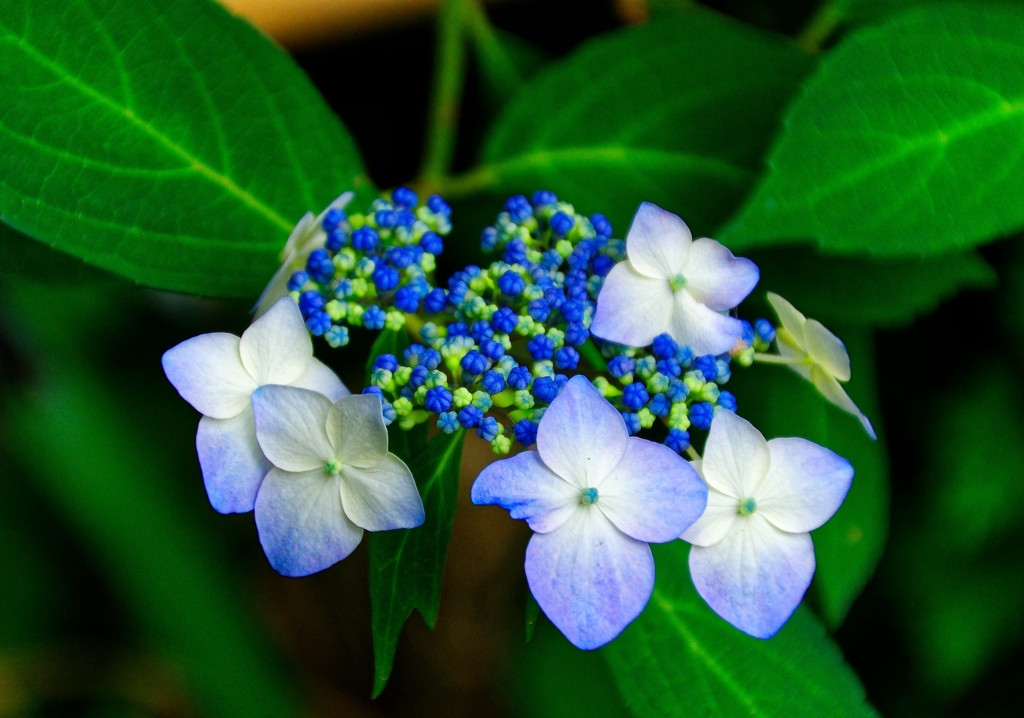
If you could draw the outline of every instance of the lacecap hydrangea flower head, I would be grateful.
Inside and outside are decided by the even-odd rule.
[[[665,445],[630,436],[621,415],[584,376],[574,376],[546,410],[537,430],[537,449],[489,465],[477,478],[470,493],[475,504],[497,504],[510,511],[511,517],[526,520],[535,532],[527,548],[525,569],[530,589],[544,613],[573,644],[582,649],[595,649],[615,638],[646,606],[654,587],[654,562],[648,543],[672,541],[701,514],[707,499],[707,488],[687,462]]]

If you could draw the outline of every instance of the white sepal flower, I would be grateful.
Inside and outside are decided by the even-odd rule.
[[[349,393],[333,371],[313,357],[311,341],[295,302],[286,297],[280,300],[264,315],[252,323],[240,337],[226,333],[204,334],[182,342],[166,352],[161,359],[165,374],[184,399],[203,414],[196,437],[197,449],[205,485],[212,506],[221,513],[246,512],[252,510],[258,489],[270,466],[257,443],[251,400],[252,393],[263,384],[283,384],[311,389],[335,400]]]
[[[595,649],[615,638],[644,608],[653,592],[654,564],[648,542],[665,542],[676,538],[704,509],[708,490],[690,465],[667,446],[629,436],[623,417],[584,376],[574,376],[549,406],[538,424],[537,451],[527,451],[492,464],[479,473],[470,493],[475,504],[497,504],[507,509],[513,518],[526,520],[535,532],[526,550],[525,569],[530,589],[544,613],[573,644],[582,649]]]
[[[766,297],[779,318],[780,324],[776,331],[780,355],[791,362],[787,365],[813,384],[826,399],[857,418],[872,439],[878,438],[869,420],[858,408],[839,383],[848,381],[851,376],[849,355],[842,341],[815,319],[808,319],[784,298],[770,291]]]
[[[591,331],[599,338],[634,347],[648,346],[660,334],[667,333],[678,343],[689,347],[698,355],[723,353],[730,350],[742,334],[742,322],[724,313],[736,307],[752,290],[759,280],[759,270],[751,260],[736,257],[725,247],[713,239],[701,238],[694,241],[687,225],[677,216],[645,201],[638,210],[626,237],[627,259],[614,266],[607,276],[599,294]]]
[[[693,462],[709,486],[707,510],[680,538],[693,544],[689,558],[690,574],[698,592],[715,612],[737,628],[757,638],[767,638],[775,634],[795,611],[810,583],[815,567],[813,545],[808,532],[824,524],[842,504],[851,484],[854,470],[849,462],[828,449],[801,438],[778,438],[767,441],[750,423],[729,411],[719,411],[712,420],[703,460]]]
[[[388,439],[379,397],[369,394],[346,396],[333,403],[320,393],[292,387],[269,385],[258,389],[253,396],[257,439],[273,466],[264,480],[255,503],[255,518],[261,544],[273,568],[286,576],[302,576],[321,571],[348,556],[361,540],[363,530],[377,531],[420,526],[424,519],[424,508],[410,469],[397,457],[387,451]]]
[[[288,295],[287,283],[293,273],[304,268],[309,255],[315,250],[325,245],[327,235],[322,226],[323,219],[331,209],[344,209],[354,196],[353,191],[347,191],[338,197],[316,217],[308,211],[299,221],[290,234],[279,256],[280,266],[264,289],[256,303],[255,316],[260,317],[281,298]]]

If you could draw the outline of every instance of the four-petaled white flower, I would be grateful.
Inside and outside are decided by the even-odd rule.
[[[388,437],[378,396],[367,394],[348,396],[334,402],[313,391],[284,386],[267,385],[253,393],[256,431],[260,446],[274,466],[267,475],[256,498],[255,517],[260,541],[273,568],[286,576],[302,576],[321,571],[349,555],[359,543],[364,529],[374,531],[417,527],[424,521],[424,508],[410,469],[388,449]]]
[[[853,469],[849,462],[827,449],[802,438],[778,438],[767,441],[749,422],[728,411],[719,411],[712,421],[702,461],[693,462],[710,487],[706,512],[680,537],[693,544],[689,558],[690,573],[698,592],[716,613],[741,630],[760,639],[774,636],[798,606],[811,581],[816,564],[810,532],[825,523],[841,505],[851,485]]]
[[[546,410],[537,429],[537,451],[527,451],[487,466],[475,481],[470,495],[475,504],[496,504],[508,509],[513,518],[525,519],[535,532],[526,550],[525,569],[529,585],[541,609],[570,642],[582,649],[594,649],[612,640],[645,608],[654,586],[654,562],[647,542],[666,542],[676,537],[703,512],[708,491],[691,465],[666,446],[629,436],[623,417],[584,376],[574,376]]]
[[[315,390],[334,400],[349,393],[333,371],[313,357],[311,341],[295,302],[287,297],[280,300],[238,337],[227,333],[210,333],[191,338],[166,351],[161,360],[165,374],[184,399],[203,414],[196,437],[196,444],[205,486],[212,506],[221,513],[244,512],[252,510],[261,483],[270,467],[257,442],[251,399],[253,392],[263,384],[285,384]]]
[[[293,273],[304,268],[307,260],[312,251],[325,245],[327,235],[323,228],[322,223],[328,212],[333,209],[343,209],[354,196],[353,191],[346,191],[338,197],[316,217],[308,211],[299,221],[290,234],[279,256],[281,265],[275,273],[257,301],[255,312],[257,318],[261,316],[281,298],[288,295],[287,283]]]
[[[626,237],[627,260],[614,265],[599,294],[591,331],[596,337],[633,347],[650,345],[656,336],[666,332],[681,345],[689,346],[697,355],[728,352],[742,335],[741,321],[722,313],[736,307],[752,290],[759,280],[759,270],[751,260],[736,257],[717,241],[707,238],[693,240],[687,225],[677,216],[645,201],[638,210]]]
[[[775,293],[769,292],[766,297],[779,318],[780,324],[776,333],[780,355],[791,362],[787,365],[813,384],[824,397],[840,408],[858,418],[865,430],[873,440],[877,437],[870,421],[858,408],[839,383],[848,381],[851,376],[849,355],[842,341],[815,319],[809,320],[788,301]]]

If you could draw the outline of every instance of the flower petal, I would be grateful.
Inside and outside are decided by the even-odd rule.
[[[626,249],[627,255],[635,270],[641,274],[652,278],[669,279],[684,269],[692,241],[692,234],[683,220],[676,215],[648,202],[643,202],[638,209],[626,237]]]
[[[707,238],[701,238],[692,243],[683,273],[686,280],[686,288],[697,301],[716,311],[723,311],[733,309],[748,296],[759,280],[759,269],[751,260],[734,256],[730,250],[715,240]]]
[[[631,436],[627,442],[626,450],[620,462],[597,488],[599,492],[596,505],[623,533],[637,540],[648,542],[667,542],[675,539],[702,514],[707,502],[708,488],[696,471],[688,462],[667,446]]]
[[[709,547],[693,546],[689,558],[691,577],[698,592],[716,613],[741,631],[758,638],[769,638],[777,632],[797,608],[810,583],[815,567],[811,537],[805,533],[793,534],[780,531],[755,513],[738,521],[723,540]]]
[[[363,531],[347,518],[342,508],[338,477],[328,475],[321,469],[293,474],[273,467],[265,479],[256,499],[255,516],[260,542],[269,561],[274,569],[285,576],[305,576],[325,569],[349,555],[360,542]]]
[[[778,316],[780,325],[787,330],[796,346],[806,350],[806,345],[804,328],[806,323],[806,317],[800,312],[787,300],[774,292],[767,292],[766,297],[769,303]]]
[[[387,454],[376,466],[364,467],[345,465],[342,470],[340,488],[343,509],[350,520],[358,526],[373,531],[412,528],[422,524],[425,517],[424,507],[412,474],[406,464],[393,454]]]
[[[681,345],[689,346],[696,355],[717,355],[729,351],[742,336],[742,323],[737,319],[712,310],[700,303],[685,288],[674,292],[672,315],[669,332],[673,338]]]
[[[215,510],[221,513],[241,513],[251,511],[258,491],[263,479],[271,467],[257,443],[253,410],[249,408],[229,419],[215,419],[205,415],[200,421],[196,437],[196,444],[205,487],[211,504]]]
[[[816,365],[811,367],[810,378],[816,388],[826,399],[840,408],[858,418],[867,434],[874,440],[877,436],[869,419],[863,414],[834,377],[828,375]]]
[[[255,417],[257,439],[265,455],[276,466],[286,471],[306,471],[323,468],[327,461],[334,459],[334,452],[326,433],[327,416],[332,407],[330,400],[318,393],[293,387],[274,385],[267,385],[254,392],[252,399]]]
[[[554,472],[580,489],[597,486],[619,462],[625,452],[629,435],[622,416],[601,394],[585,376],[578,375],[571,378],[558,396],[551,402],[538,426],[537,445],[540,458]]]
[[[542,533],[550,532],[560,527],[580,504],[580,490],[552,471],[542,462],[538,451],[524,451],[512,457],[491,463],[479,475],[471,488],[471,500],[476,505],[496,504],[508,510],[513,519],[526,519],[532,530]]]
[[[271,384],[290,384],[303,375],[312,356],[312,344],[297,305],[289,297],[280,299],[261,317],[255,321],[242,335],[239,345],[241,361],[258,385]]]
[[[360,394],[341,398],[331,407],[326,420],[326,429],[329,440],[334,448],[334,456],[344,464],[364,468],[372,468],[383,462],[388,455],[388,435],[383,416],[381,400],[378,396],[371,394]]]
[[[656,335],[669,331],[672,311],[672,293],[669,283],[663,279],[652,279],[637,272],[627,260],[615,265],[608,274],[598,296],[591,331],[597,337],[628,346],[639,347],[650,345]]]
[[[811,319],[806,322],[805,329],[806,349],[816,363],[820,365],[825,371],[840,381],[847,381],[851,378],[850,359],[845,346],[839,338],[816,320]]]
[[[701,468],[702,475],[710,487],[741,501],[755,496],[756,489],[767,472],[770,462],[768,444],[762,435],[751,423],[731,412],[725,410],[716,412],[712,421],[707,440]]]
[[[197,336],[180,343],[163,354],[162,365],[168,379],[184,399],[204,415],[219,419],[226,419],[237,415],[248,407],[251,394],[258,386],[242,365],[239,353],[239,337],[225,333],[212,333]]]
[[[842,503],[850,487],[854,472],[852,465],[844,458],[825,448],[802,438],[778,438],[767,441],[772,463],[756,495],[757,512],[781,530],[793,533],[804,533],[820,527],[833,515]]]
[[[731,531],[735,522],[739,519],[738,506],[738,500],[713,489],[709,489],[706,509],[699,518],[684,532],[679,537],[685,541],[698,546],[709,546],[718,543]],[[701,462],[692,462],[696,464]]]
[[[311,358],[303,374],[293,381],[290,385],[315,391],[326,396],[333,402],[345,396],[352,394],[331,369],[315,358]]]
[[[574,646],[586,650],[595,649],[614,639],[645,607],[652,593],[654,582],[654,562],[648,545],[624,535],[600,512],[592,506],[574,512],[567,522],[553,532],[533,535],[527,549],[525,567],[529,586],[541,609]]]

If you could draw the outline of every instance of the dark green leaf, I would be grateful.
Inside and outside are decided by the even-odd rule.
[[[696,593],[688,576],[688,544],[678,541],[653,547],[657,565],[657,579],[653,597],[644,612],[619,637],[602,650],[635,717],[642,718],[763,716],[785,718],[874,715],[853,672],[844,663],[838,650],[826,637],[821,626],[805,608],[800,608],[776,636],[765,641],[746,636],[713,613]]]
[[[905,255],[935,254],[988,241],[1024,225],[1024,205],[1019,200],[1024,171],[1024,7],[930,4],[894,18],[891,22],[854,33],[827,56],[786,119],[784,133],[771,154],[769,174],[722,237],[734,248],[797,239],[816,240],[826,251]]]
[[[736,369],[728,387],[739,397],[738,413],[752,422],[766,437],[797,436],[811,440],[836,452],[853,464],[855,472],[852,486],[842,507],[824,526],[812,533],[818,567],[810,595],[828,624],[838,626],[872,574],[881,556],[888,532],[889,487],[887,457],[882,441],[871,441],[857,419],[828,403],[811,384],[786,367],[756,365],[749,369]],[[868,330],[829,326],[845,343],[850,354],[853,376],[845,388],[882,434],[876,396],[872,341]],[[816,318],[817,306],[796,306],[812,318]]]
[[[761,288],[781,294],[798,308],[805,307],[814,312],[815,318],[827,324],[839,322],[872,325],[895,325],[909,322],[917,316],[929,313],[942,301],[964,288],[993,287],[997,280],[995,272],[982,258],[973,252],[927,257],[904,257],[885,260],[857,257],[839,257],[822,255],[804,247],[755,250],[747,254],[761,269]]]
[[[780,112],[814,62],[783,40],[711,14],[699,13],[665,19],[600,37],[528,81],[499,118],[486,144],[483,165],[450,189],[520,193],[548,187],[587,212],[602,211],[620,226],[629,220],[641,200],[653,201],[682,215],[698,232],[707,231],[724,219],[754,182],[754,171],[774,133]]]
[[[373,533],[369,540],[370,580],[375,666],[374,697],[382,691],[390,675],[398,639],[402,627],[414,608],[422,615],[428,627],[433,628],[436,621],[440,597],[441,581],[455,510],[464,431],[460,429],[452,434],[438,434],[409,465],[417,482],[426,512],[425,524],[414,529]]]
[[[277,256],[294,224],[305,211],[322,209],[335,196],[361,182],[362,165],[348,135],[295,64],[260,33],[209,0],[114,2],[110,0],[0,0],[0,91],[5,107],[0,133],[0,217],[19,230],[96,265],[151,286],[211,295],[254,297],[276,269]]]

